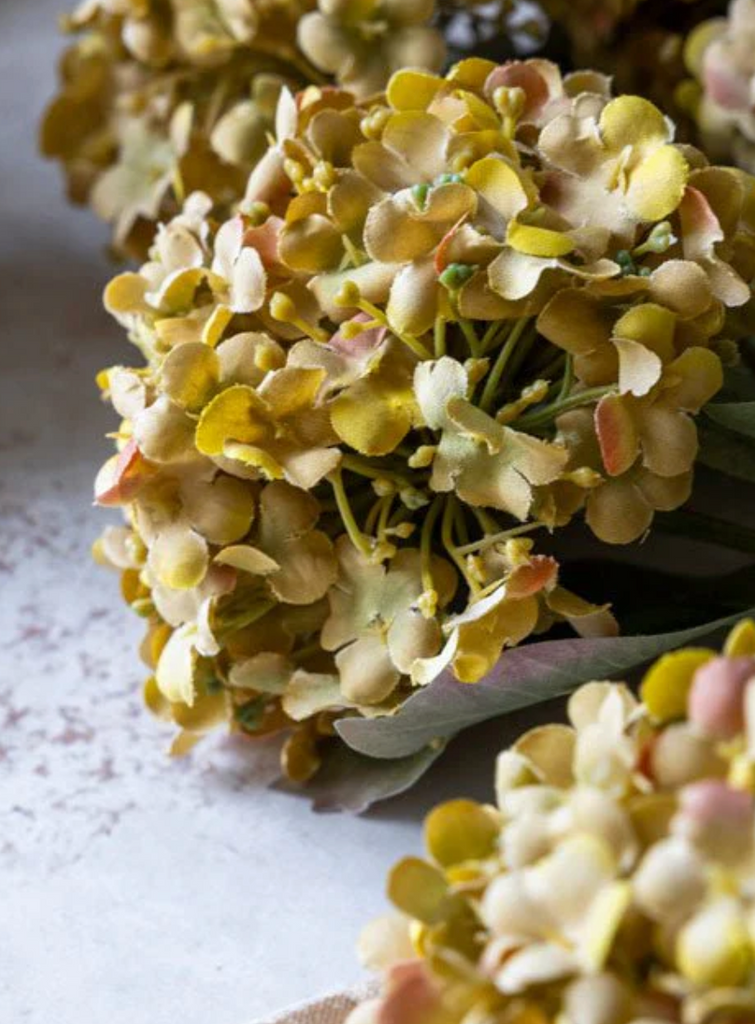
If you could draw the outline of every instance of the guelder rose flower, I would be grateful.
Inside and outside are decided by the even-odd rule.
[[[442,35],[428,25],[436,6],[434,0],[318,0],[318,10],[304,16],[299,25],[298,36],[301,49],[318,68],[333,75],[356,94],[362,96],[379,91],[390,74],[404,67],[425,67],[432,71],[440,70],[445,58],[445,46]]]
[[[753,273],[750,179],[741,172],[708,167],[701,155],[675,144],[673,125],[651,104],[635,97],[612,98],[606,78],[587,71],[565,76],[542,59],[502,65],[470,58],[442,77],[420,70],[399,70],[382,94],[362,100],[332,87],[282,92],[270,147],[251,175],[237,214],[218,223],[210,195],[192,193],[179,214],[158,229],[145,265],[110,282],[105,302],[139,349],[145,365],[107,369],[99,382],[121,418],[116,451],[96,483],[100,504],[124,507],[130,530],[99,549],[123,573],[126,598],[149,622],[150,704],[180,722],[180,751],[205,729],[202,707],[215,724],[221,704],[232,727],[251,735],[290,729],[283,760],[291,777],[309,778],[341,715],[392,715],[412,693],[445,672],[470,685],[485,677],[507,650],[561,622],[588,636],[608,636],[618,628],[607,605],[595,605],[563,588],[556,559],[541,552],[538,536],[583,515],[598,538],[628,544],[650,529],[655,512],[678,508],[690,494],[697,449],[695,417],[722,385],[721,353],[743,335]],[[609,736],[617,787],[632,783],[621,709],[608,705],[576,760],[581,779],[593,780]],[[683,736],[659,754],[659,764],[688,763],[693,742]]]
[[[62,57],[60,92],[48,107],[40,130],[43,154],[62,162],[71,199],[88,204],[113,227],[113,246],[118,254],[144,258],[157,224],[178,212],[184,197],[201,188],[226,216],[242,197],[247,176],[264,154],[274,126],[276,104],[284,86],[296,88],[325,80],[319,69],[362,92],[382,89],[393,71],[406,64],[438,70],[446,56],[442,36],[427,24],[434,14],[434,0],[347,4],[324,3],[318,13],[316,0],[83,0],[64,24],[77,38]]]
[[[750,0],[731,0],[727,16],[704,22],[691,33],[686,44],[685,56],[688,68],[699,84],[699,96],[695,112],[702,139],[706,149],[719,159],[731,159],[746,170],[755,170],[755,119],[753,107],[753,82],[755,78],[755,4]]]
[[[568,700],[568,724],[548,724],[529,731],[497,758],[495,807],[458,799],[435,808],[425,821],[426,859],[407,857],[389,875],[387,891],[397,913],[366,928],[359,949],[365,965],[383,974],[382,995],[354,1010],[348,1024],[390,1020],[460,1022],[479,1018],[517,1024],[637,1024],[653,1021],[741,1024],[755,1018],[755,993],[752,986],[755,843],[752,694],[755,690],[755,623],[745,620],[729,636],[722,657],[704,647],[664,655],[645,675],[638,700],[623,683],[595,682],[582,687]],[[672,781],[657,772],[652,752],[680,727],[691,729],[697,744],[687,779]]]

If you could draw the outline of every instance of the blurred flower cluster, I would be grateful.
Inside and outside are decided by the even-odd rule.
[[[734,162],[751,171],[755,168],[755,3],[751,0],[732,0],[726,17],[715,18],[701,23],[687,39],[685,55],[688,68],[698,85],[689,98],[696,118],[703,146],[717,158]]]
[[[480,1020],[512,1024],[745,1024],[755,1019],[755,877],[755,717],[755,622],[743,621],[730,635],[722,656],[706,648],[680,650],[660,658],[643,679],[640,703],[626,685],[595,681],[579,689],[568,702],[568,724],[545,725],[526,733],[497,759],[496,807],[460,799],[437,807],[425,821],[427,859],[408,857],[395,866],[388,879],[388,895],[399,913],[376,922],[364,932],[360,945],[364,962],[384,975],[383,994],[352,1012],[349,1024],[450,1024]]]
[[[732,362],[745,325],[755,264],[752,180],[742,172],[708,166],[701,153],[674,143],[673,126],[653,104],[634,96],[611,97],[605,77],[587,71],[566,76],[543,59],[497,65],[472,57],[441,77],[416,69],[394,73],[385,94],[359,101],[349,92],[312,86],[295,96],[284,88],[276,113],[276,139],[254,169],[237,215],[219,223],[207,194],[192,194],[179,215],[159,228],[147,264],[112,281],[105,300],[144,357],[145,366],[103,371],[99,383],[121,418],[116,454],[103,468],[95,488],[100,505],[125,507],[128,526],[108,529],[96,548],[100,559],[122,570],[125,599],[150,622],[144,655],[156,672],[147,689],[149,704],[181,725],[177,752],[222,720],[255,734],[295,726],[283,756],[288,775],[305,779],[317,769],[319,744],[343,714],[390,715],[412,691],[447,670],[469,684],[487,675],[505,649],[564,620],[586,635],[612,633],[612,615],[561,587],[556,560],[534,547],[534,536],[560,528],[584,510],[592,531],[605,543],[627,543],[644,536],[656,511],[678,508],[688,497],[698,445],[694,416],[722,386],[722,362]]]
[[[434,0],[263,0],[83,0],[63,24],[76,38],[60,60],[60,92],[49,106],[41,128],[42,153],[63,163],[71,199],[89,205],[112,226],[114,252],[144,259],[158,222],[178,213],[184,197],[201,188],[227,214],[243,192],[247,176],[266,149],[281,88],[336,80],[360,95],[383,88],[391,72],[405,65],[440,69],[445,57],[444,39],[428,23],[434,12]]]
[[[693,98],[684,56],[686,38],[700,22],[725,5],[725,0],[555,0],[544,0],[542,5],[550,18],[553,34],[566,40],[566,59],[577,66],[588,65],[611,75],[617,91],[641,94],[658,104],[673,117],[685,138],[697,138],[691,111]]]

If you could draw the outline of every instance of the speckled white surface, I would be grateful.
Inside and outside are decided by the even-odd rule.
[[[105,234],[86,213],[66,208],[55,168],[39,162],[33,149],[36,120],[53,86],[57,0],[0,0],[0,712],[0,1023],[10,1024],[239,1024],[359,978],[353,946],[360,926],[381,909],[384,871],[396,857],[419,846],[419,821],[431,804],[452,794],[486,794],[494,751],[504,738],[502,726],[490,726],[433,771],[411,794],[361,819],[314,815],[304,800],[267,789],[276,772],[275,748],[217,742],[202,747],[189,762],[171,763],[163,756],[168,737],[140,707],[139,624],[120,605],[116,579],[91,564],[88,547],[106,519],[90,505],[92,472],[109,450],[103,435],[114,423],[98,399],[92,378],[99,367],[127,358],[124,338],[100,310],[100,292],[109,271],[100,252]],[[523,725],[516,718],[507,725],[508,737]]]
[[[274,750],[206,748],[191,762],[173,764],[164,759],[165,736],[139,706],[138,625],[119,604],[116,578],[91,565],[88,545],[105,520],[90,504],[92,472],[108,449],[103,433],[113,425],[92,384],[96,368],[124,357],[124,339],[100,311],[99,296],[107,271],[100,249],[104,235],[86,214],[66,208],[55,168],[39,163],[34,151],[35,122],[53,83],[58,5],[48,0],[0,0],[0,387],[0,875],[0,1022],[39,1024],[236,1024],[358,977],[352,945],[360,923],[380,907],[381,878],[392,857],[415,841],[414,821],[314,816],[303,801],[265,789],[275,772]]]
[[[100,292],[108,273],[101,251],[104,233],[88,214],[66,207],[56,169],[37,160],[34,125],[53,84],[58,4],[52,0],[0,0],[0,691],[0,1022],[9,1024],[238,1024],[358,979],[354,941],[361,925],[382,909],[383,877],[393,859],[418,845],[421,814],[438,797],[464,788],[456,771],[443,770],[409,797],[363,819],[314,815],[305,801],[266,789],[276,774],[276,752],[270,748],[208,743],[188,762],[171,763],[164,756],[167,736],[140,707],[139,623],[120,605],[116,578],[91,564],[88,547],[106,519],[90,505],[92,472],[109,450],[103,434],[114,425],[92,382],[97,367],[128,358],[125,340],[100,309]],[[483,756],[485,771],[469,765],[468,776],[488,780],[492,746]]]

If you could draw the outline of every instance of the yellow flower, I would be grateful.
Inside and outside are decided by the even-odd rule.
[[[742,764],[749,692],[755,684],[754,626],[744,621],[733,631],[720,658],[713,651],[679,650],[663,657],[645,676],[640,703],[624,683],[592,682],[575,691],[568,703],[569,724],[549,723],[530,729],[497,757],[495,806],[457,798],[432,809],[425,822],[426,857],[405,857],[388,874],[387,893],[397,912],[368,926],[358,946],[364,964],[381,975],[381,994],[352,1012],[348,1024],[379,1020],[463,1022],[477,1016],[520,1024],[616,1024],[620,1021],[660,1020],[745,1022],[755,1010],[751,979],[754,951],[752,931],[755,804],[751,785],[741,786],[725,776]],[[726,745],[719,744],[710,714],[723,684],[740,715]],[[669,741],[675,744],[679,761],[681,730],[686,730],[685,773],[673,778],[663,772],[659,752]]]
[[[441,33],[428,26],[436,5],[432,0],[318,0],[318,10],[304,16],[300,23],[298,36],[301,49],[318,68],[333,75],[347,87],[361,97],[379,91],[391,73],[405,67],[425,67],[432,71],[438,70],[444,62],[445,46]]]
[[[540,552],[538,531],[554,531],[583,513],[596,535],[610,544],[641,538],[657,510],[676,508],[689,497],[698,444],[694,418],[722,385],[721,358],[744,335],[752,263],[751,182],[739,172],[688,164],[661,112],[636,97],[611,100],[606,79],[588,72],[565,76],[547,60],[513,61],[501,67],[471,57],[442,77],[420,69],[395,73],[383,94],[359,102],[343,90],[313,86],[297,96],[281,90],[272,141],[251,175],[238,213],[218,220],[211,195],[192,192],[177,215],[159,227],[142,268],[115,278],[105,301],[145,359],[142,367],[113,366],[97,379],[121,419],[116,450],[96,482],[99,503],[123,506],[130,530],[102,541],[96,551],[122,568],[124,597],[149,623],[150,657],[166,700],[203,701],[205,680],[228,696],[224,711],[231,726],[253,736],[288,728],[284,770],[302,781],[315,772],[338,715],[390,715],[416,690],[446,673],[467,684],[484,679],[509,649],[561,622],[587,637],[613,636],[619,628],[609,610],[563,589],[556,560]],[[578,743],[577,777],[592,786],[603,770],[613,792],[634,779],[622,710],[609,704]],[[690,729],[663,742],[657,757],[666,778],[690,763],[697,742]],[[321,10],[325,18],[372,19],[375,8],[345,5]],[[207,42],[215,11],[204,7],[193,39]],[[225,60],[223,41],[207,45],[206,60]],[[223,9],[230,34],[239,29],[236,6]],[[622,897],[608,886],[606,916]],[[577,954],[598,958],[599,942]]]

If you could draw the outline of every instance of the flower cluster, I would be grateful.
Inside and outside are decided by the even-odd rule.
[[[300,722],[285,752],[289,774],[303,778],[317,768],[317,745],[339,714],[390,715],[412,690],[448,669],[462,682],[477,682],[506,649],[562,620],[591,635],[616,629],[610,614],[562,589],[555,559],[534,549],[532,532],[557,529],[584,509],[591,529],[607,543],[627,543],[645,534],[656,510],[675,509],[688,497],[698,444],[693,416],[721,387],[723,358],[732,359],[755,269],[749,179],[741,172],[708,167],[700,154],[674,144],[672,124],[651,104],[636,97],[611,98],[604,77],[586,72],[566,77],[541,59],[496,66],[477,57],[457,64],[445,78],[416,70],[395,73],[384,96],[361,101],[333,88],[282,94],[276,117],[277,140],[253,171],[239,214],[218,226],[208,196],[193,194],[181,214],[158,231],[148,264],[111,282],[105,300],[145,357],[144,368],[111,367],[100,383],[122,419],[116,454],[96,483],[99,503],[126,507],[129,527],[109,530],[97,550],[123,571],[126,599],[151,621],[146,656],[156,669],[148,700],[181,724],[180,750],[221,717],[252,733]]]
[[[437,807],[427,818],[424,832],[429,858],[406,857],[390,873],[387,893],[400,914],[376,922],[362,935],[361,954],[369,967],[384,972],[383,995],[353,1011],[349,1024],[444,1024],[481,1019],[502,1024],[744,1024],[755,1019],[755,884],[755,754],[755,622],[744,621],[729,636],[723,656],[702,647],[663,656],[644,677],[640,703],[626,685],[595,681],[579,689],[568,702],[569,724],[551,724],[531,730],[498,757],[495,808],[460,799]]]
[[[685,55],[688,68],[696,80],[697,88],[692,98],[695,117],[705,149],[722,160],[731,160],[751,171],[755,169],[755,116],[753,112],[753,91],[755,80],[755,3],[751,0],[732,0],[727,16],[703,22],[691,33],[687,41]]]
[[[580,56],[593,56],[602,47],[612,42],[618,29],[625,21],[633,16],[641,4],[648,0],[542,0],[542,6],[552,20],[566,31],[574,45],[581,49]],[[650,5],[657,0],[649,0]]]
[[[684,139],[696,139],[692,110],[694,97],[684,59],[685,39],[711,10],[699,0],[599,0],[543,0],[543,6],[553,25],[565,39],[570,60],[578,66],[585,64],[610,74],[618,91],[641,94],[656,103],[673,116]]]
[[[64,24],[77,38],[64,54],[60,66],[61,89],[44,116],[40,142],[44,155],[62,161],[71,199],[90,204],[97,214],[112,225],[115,252],[143,258],[153,238],[156,223],[178,213],[183,197],[200,188],[228,213],[242,194],[249,173],[266,149],[281,88],[298,88],[333,77],[360,95],[383,88],[391,72],[404,64],[438,70],[446,56],[442,36],[427,24],[434,12],[434,0],[263,0],[83,0]]]

